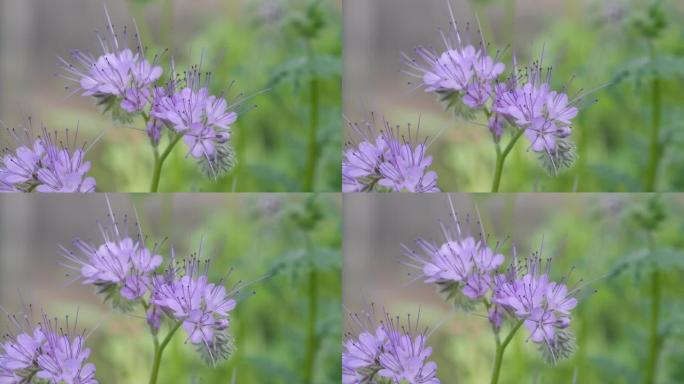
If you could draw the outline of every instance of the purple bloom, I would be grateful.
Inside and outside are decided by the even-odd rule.
[[[5,341],[0,352],[0,383],[7,384],[29,383],[33,377],[43,380],[51,384],[97,384],[95,377],[95,366],[87,361],[90,354],[90,349],[84,347],[85,340],[84,336],[70,334],[76,329],[78,322],[78,315],[74,324],[69,324],[68,319],[65,327],[59,326],[57,319],[51,320],[44,312],[40,321],[36,326],[32,321],[32,314],[29,307],[28,313],[17,315],[8,315],[9,322],[19,331],[15,334],[8,334],[4,336]]]
[[[425,331],[418,332],[418,322],[412,324],[410,320],[406,326],[402,326],[398,319],[393,319],[386,313],[385,324],[387,336],[387,341],[379,358],[381,368],[378,372],[378,376],[390,379],[394,383],[407,382],[411,384],[439,384],[440,380],[436,376],[437,364],[428,360],[432,352],[432,348],[426,345],[427,336]]]
[[[159,268],[163,261],[162,256],[156,254],[156,246],[150,251],[141,240],[145,238],[137,225],[138,232],[137,236],[132,238],[128,233],[128,220],[126,216],[120,225],[109,205],[109,216],[111,223],[111,228],[99,225],[103,243],[97,245],[78,239],[73,240],[73,245],[81,254],[77,255],[63,246],[62,251],[67,260],[74,264],[68,267],[78,273],[78,278],[85,284],[97,286],[103,292],[111,293],[116,292],[129,301],[134,301],[140,299],[150,290],[152,274]]]
[[[236,291],[227,292],[222,283],[218,284],[208,283],[208,278],[205,271],[200,271],[200,261],[196,259],[191,259],[185,261],[180,271],[171,270],[166,279],[155,281],[154,289],[151,302],[166,312],[171,317],[181,322],[189,341],[193,344],[205,346],[210,352],[216,348],[216,344],[227,341],[218,335],[229,327],[229,314],[236,306],[236,301],[233,296]],[[215,362],[216,356],[209,356]]]
[[[47,151],[47,155],[46,166],[37,171],[37,178],[40,183],[43,183],[36,188],[37,192],[83,193],[95,192],[96,183],[95,178],[85,176],[90,169],[91,165],[89,161],[84,161],[84,150],[78,148],[72,153],[66,148],[61,149],[54,147],[50,147]]]
[[[497,243],[496,247],[490,248],[483,239],[489,239],[480,225],[480,240],[469,234],[467,226],[462,227],[450,198],[452,225],[440,224],[445,241],[439,245],[419,238],[415,242],[421,253],[403,245],[408,260],[407,265],[420,271],[416,278],[435,285],[440,293],[456,306],[470,311],[478,303],[482,303],[487,311],[487,316],[495,332],[499,331],[506,317],[520,323],[529,333],[529,340],[543,347],[549,360],[554,362],[560,357],[568,357],[574,349],[572,334],[566,329],[570,326],[572,310],[577,306],[576,294],[580,291],[577,287],[569,288],[566,284],[568,277],[552,282],[549,277],[550,259],[545,264],[538,254],[519,262],[515,256],[515,248],[513,248],[513,260],[505,270],[501,271],[506,257],[498,251],[503,243]],[[471,223],[469,217],[465,223]]]
[[[77,50],[73,51],[71,55],[75,65],[62,58],[59,59],[66,73],[63,77],[78,84],[74,92],[81,92],[83,96],[94,96],[100,98],[112,97],[123,98],[121,104],[122,108],[129,112],[136,112],[142,109],[147,102],[147,95],[144,89],[158,80],[163,72],[161,67],[155,65],[157,58],[151,63],[144,57],[144,52],[141,43],[135,51],[126,47],[129,33],[124,29],[122,42],[118,38],[106,8],[105,9],[107,20],[106,33],[102,35],[98,33],[97,36],[102,52],[99,57]]]
[[[419,192],[438,192],[437,183],[437,173],[427,170],[432,162],[432,157],[426,155],[427,144],[417,142],[417,132],[414,136],[409,125],[408,136],[402,136],[399,131],[399,127],[392,128],[387,121],[383,121],[384,129],[378,133],[371,122],[355,123],[349,123],[350,127],[362,140],[356,145],[349,143],[343,157],[342,168],[343,192],[357,192],[379,190]]]
[[[184,134],[184,141],[188,148],[188,153],[195,158],[200,159],[204,158],[210,159],[216,155],[216,146],[227,143],[230,139],[230,126],[236,121],[238,116],[236,112],[229,110],[227,100],[210,95],[206,85],[200,86],[200,76],[196,69],[189,76],[186,87],[176,92],[169,90],[168,94],[155,102],[152,111],[152,116],[165,122],[177,132]]]
[[[21,135],[14,130],[8,130],[11,136],[18,144],[14,152],[7,147],[4,151],[4,155],[0,161],[0,190],[6,191],[27,192],[35,190],[39,192],[94,192],[96,183],[93,177],[86,177],[90,167],[90,162],[84,160],[86,150],[82,148],[72,148],[77,141],[78,131],[71,138],[67,129],[63,139],[58,138],[57,133],[48,133],[47,129],[43,127],[41,136],[34,137],[29,126]]]
[[[380,164],[379,170],[382,177],[377,184],[393,191],[404,191],[418,193],[440,192],[437,186],[437,174],[433,171],[426,171],[432,162],[432,157],[425,155],[426,144],[421,144],[413,145],[409,143],[402,143],[399,141],[392,141],[389,145],[389,149],[384,162]]]
[[[378,325],[372,313],[351,314],[351,320],[359,329],[358,336],[349,333],[343,343],[344,350],[342,356],[342,383],[347,384],[355,384],[369,382],[380,377],[389,379],[392,383],[407,382],[413,384],[439,384],[439,380],[436,376],[436,364],[428,360],[433,350],[426,345],[427,331],[418,332],[418,322],[412,323],[409,316],[407,325],[400,324],[399,318],[393,318],[385,312],[383,321]]]

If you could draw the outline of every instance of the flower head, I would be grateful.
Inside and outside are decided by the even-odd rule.
[[[95,179],[87,176],[90,166],[90,162],[84,159],[87,151],[85,143],[79,147],[75,146],[78,140],[78,128],[72,138],[68,128],[61,139],[57,132],[51,133],[43,126],[40,136],[35,137],[32,132],[31,123],[29,118],[29,127],[21,130],[7,129],[8,134],[16,144],[15,149],[5,148],[0,164],[0,190],[19,192],[27,192],[35,190],[39,192],[94,192],[96,184]]]
[[[105,6],[105,12],[107,19],[105,34],[97,33],[97,38],[100,44],[101,54],[97,56],[77,50],[71,52],[72,63],[60,57],[60,63],[65,72],[62,77],[77,84],[73,91],[75,93],[79,92],[84,96],[95,96],[101,104],[120,103],[121,108],[130,113],[141,111],[149,102],[148,86],[155,83],[161,76],[163,72],[162,68],[156,65],[157,57],[150,63],[145,57],[143,46],[136,31],[137,47],[132,49],[127,46],[128,40],[127,28],[123,28],[123,38],[119,38]]]
[[[182,328],[186,333],[188,341],[203,348],[208,354],[209,361],[213,363],[230,353],[232,346],[225,344],[230,341],[225,332],[230,324],[229,313],[235,308],[237,303],[235,296],[238,291],[238,285],[227,291],[222,280],[217,284],[209,283],[208,274],[209,263],[201,261],[195,257],[191,257],[178,266],[172,267],[163,278],[155,279],[151,302],[170,317],[182,323]]]
[[[9,323],[17,331],[6,335],[0,351],[0,383],[25,383],[30,382],[30,378],[35,377],[52,384],[97,384],[95,377],[95,366],[87,361],[91,351],[84,346],[85,340],[83,333],[77,334],[78,320],[78,314],[75,322],[70,323],[68,316],[64,325],[60,325],[57,319],[50,319],[44,312],[37,324],[33,324],[31,306],[27,312],[16,315],[7,315]]]
[[[162,256],[157,254],[158,243],[151,249],[147,248],[144,242],[147,238],[143,235],[139,224],[135,226],[137,233],[129,235],[129,227],[128,216],[124,216],[122,223],[118,222],[117,218],[108,202],[109,225],[98,224],[102,239],[100,244],[94,244],[77,238],[71,242],[78,253],[61,246],[63,253],[66,259],[73,264],[68,267],[77,273],[76,279],[81,280],[83,284],[93,285],[116,305],[120,303],[117,299],[120,295],[128,301],[134,301],[142,297],[150,290],[152,275],[160,266],[163,260]],[[121,305],[125,309],[127,305]]]
[[[343,190],[347,192],[381,190],[419,192],[438,192],[437,183],[437,173],[427,170],[432,162],[432,157],[426,155],[428,142],[418,142],[418,129],[414,135],[409,124],[407,136],[402,135],[399,127],[391,127],[388,121],[383,121],[384,128],[378,133],[371,122],[355,123],[349,123],[350,127],[363,139],[356,145],[349,143],[345,151],[342,166]]]
[[[418,321],[413,322],[408,315],[406,324],[402,324],[399,318],[384,313],[384,319],[377,324],[373,313],[349,314],[353,324],[359,328],[356,334],[348,333],[343,344],[344,349],[342,357],[343,376],[342,381],[346,384],[354,384],[367,382],[374,377],[381,377],[389,379],[393,383],[407,382],[411,384],[439,384],[440,380],[436,376],[436,364],[428,360],[432,351],[430,347],[426,346],[427,336],[427,330],[419,331],[418,326]]]

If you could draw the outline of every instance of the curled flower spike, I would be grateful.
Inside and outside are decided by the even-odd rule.
[[[232,351],[232,339],[226,332],[230,324],[229,314],[236,306],[237,302],[235,298],[239,291],[240,282],[236,283],[229,291],[223,286],[225,279],[220,280],[217,284],[208,282],[209,261],[202,261],[195,257],[191,257],[178,266],[170,269],[162,276],[155,279],[151,302],[171,318],[181,323],[190,343],[200,346],[200,350],[206,352],[207,361],[214,365],[218,360],[227,358]],[[230,277],[231,271],[226,278]]]
[[[439,384],[440,382],[436,375],[437,365],[433,362],[428,360],[433,349],[425,345],[428,337],[427,329],[419,330],[420,313],[414,322],[409,314],[404,325],[398,317],[393,317],[385,312],[381,321],[377,323],[373,309],[372,313],[350,314],[351,323],[358,328],[358,333],[348,333],[343,344],[342,366],[343,372],[342,383],[347,384],[374,383],[382,379],[388,380],[392,383],[427,384]]]
[[[34,377],[51,384],[97,384],[95,377],[96,367],[87,361],[90,355],[90,349],[85,347],[85,331],[78,332],[78,312],[74,322],[70,323],[68,315],[63,325],[56,319],[51,319],[43,312],[39,323],[34,323],[32,311],[30,305],[27,312],[14,315],[7,314],[10,332],[3,337],[2,347],[0,351],[0,383],[30,383]]]
[[[78,135],[78,127],[72,138],[67,128],[61,139],[57,132],[50,133],[44,126],[39,136],[35,137],[32,132],[31,120],[29,117],[29,127],[19,130],[6,128],[8,135],[16,144],[13,149],[5,146],[0,164],[0,191],[9,192],[61,192],[66,193],[75,192],[86,193],[95,191],[96,183],[95,179],[87,176],[90,166],[90,162],[84,159],[88,150],[85,143],[77,147]]]
[[[512,266],[508,274],[499,276],[496,280],[492,301],[522,321],[529,334],[529,340],[537,344],[544,346],[549,360],[554,363],[561,358],[565,358],[574,351],[574,339],[568,329],[571,319],[571,312],[576,306],[578,302],[576,297],[579,292],[577,285],[571,288],[565,284],[569,277],[565,277],[559,282],[550,281],[548,274],[550,259],[543,260],[539,255],[523,260],[521,266]]]
[[[211,175],[215,176],[230,169],[223,169],[217,165],[226,164],[225,158],[230,156],[229,167],[234,166],[234,160],[230,146],[231,133],[230,126],[237,121],[238,115],[234,110],[239,101],[229,104],[223,96],[214,96],[209,94],[208,88],[211,77],[209,73],[203,76],[199,65],[195,66],[184,74],[184,80],[171,82],[166,88],[162,88],[156,91],[151,111],[151,116],[169,127],[178,134],[182,135],[183,140],[188,149],[188,155],[206,163]]]
[[[344,155],[342,166],[343,192],[381,191],[438,192],[437,183],[437,173],[428,170],[432,162],[432,157],[425,154],[429,145],[427,141],[418,142],[419,127],[414,134],[410,125],[406,136],[401,134],[400,126],[391,127],[388,121],[383,121],[383,129],[377,133],[373,122],[349,123],[350,128],[362,139],[358,144],[348,143]]]

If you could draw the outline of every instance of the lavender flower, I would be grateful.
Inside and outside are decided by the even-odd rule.
[[[157,306],[170,317],[182,323],[182,327],[187,335],[187,340],[196,345],[202,346],[208,355],[209,361],[214,365],[218,359],[226,358],[231,351],[230,339],[226,337],[225,332],[229,326],[229,314],[236,306],[236,301],[234,297],[237,292],[235,287],[229,291],[223,286],[222,281],[218,284],[208,283],[208,263],[204,263],[204,271],[201,270],[201,263],[199,259],[192,258],[184,261],[181,267],[171,269],[165,279],[155,280],[154,291],[152,295],[151,303]]]
[[[100,104],[106,105],[108,109],[118,102],[122,109],[129,113],[140,112],[150,102],[148,86],[155,83],[161,76],[163,72],[162,68],[156,65],[157,57],[150,63],[144,56],[144,50],[137,33],[135,35],[138,41],[138,46],[133,50],[127,47],[128,35],[126,28],[123,29],[123,38],[119,39],[106,7],[105,12],[107,19],[106,32],[103,34],[97,33],[97,38],[100,44],[101,54],[96,57],[88,53],[76,50],[71,53],[73,64],[60,57],[60,62],[66,74],[61,77],[77,83],[72,93],[80,93],[84,96],[94,96]]]
[[[171,90],[166,95],[159,98],[152,110],[153,116],[169,124],[176,132],[184,133],[183,139],[189,149],[189,154],[198,159],[214,156],[216,144],[224,144],[230,140],[230,126],[236,121],[238,116],[236,112],[229,110],[229,105],[224,98],[210,95],[208,89],[209,77],[202,78],[199,67],[195,67],[186,74],[185,87],[177,91]]]
[[[559,281],[552,281],[549,276],[550,260],[543,261],[537,254],[519,263],[515,255],[515,247],[512,261],[508,269],[502,270],[506,257],[500,252],[502,241],[493,248],[488,247],[485,241],[488,237],[481,224],[479,239],[469,233],[469,225],[462,226],[450,200],[452,225],[440,224],[446,242],[438,245],[418,237],[416,241],[420,253],[403,245],[408,260],[407,265],[419,271],[416,278],[433,285],[455,306],[470,310],[481,302],[487,311],[487,316],[495,332],[499,332],[504,320],[508,318],[523,325],[528,332],[530,341],[541,346],[546,358],[554,363],[560,358],[569,356],[574,349],[573,339],[569,329],[572,311],[577,305],[576,295],[579,291],[578,287],[569,288],[566,283],[568,276]],[[469,217],[465,224],[471,224]]]
[[[5,335],[0,354],[0,383],[15,384],[32,382],[32,378],[37,378],[51,384],[97,384],[95,377],[95,366],[87,361],[90,354],[90,349],[84,347],[85,339],[84,333],[76,334],[76,330],[78,326],[78,316],[73,324],[69,324],[69,316],[63,327],[59,324],[57,319],[52,320],[43,312],[40,323],[34,324],[32,320],[32,313],[29,306],[29,312],[16,315],[7,315],[8,321],[15,332]]]
[[[448,109],[453,109],[454,113],[469,120],[474,118],[474,112],[481,111],[485,117],[494,142],[497,147],[497,167],[502,167],[509,150],[503,151],[498,147],[504,130],[509,127],[513,137],[509,144],[511,149],[520,136],[525,136],[529,142],[529,149],[538,154],[543,166],[554,175],[561,169],[571,166],[576,158],[574,146],[570,140],[572,120],[578,113],[577,105],[583,96],[578,95],[571,100],[565,92],[565,88],[561,91],[551,91],[551,69],[544,70],[542,58],[520,72],[514,56],[512,74],[504,74],[506,67],[499,60],[502,51],[498,50],[493,56],[487,53],[488,44],[480,33],[480,43],[472,44],[467,40],[468,34],[462,35],[454,16],[451,4],[447,2],[451,18],[452,34],[441,33],[445,48],[442,53],[423,47],[416,48],[415,53],[418,59],[402,54],[403,60],[407,68],[405,74],[419,79],[415,89],[421,88],[428,92],[437,93]],[[498,170],[492,191],[497,191],[501,174]]]
[[[408,136],[401,136],[399,127],[391,127],[388,122],[383,121],[384,129],[378,133],[370,122],[354,123],[349,123],[350,127],[363,139],[357,145],[349,144],[345,151],[342,166],[343,192],[356,192],[377,190],[419,192],[438,192],[437,183],[437,176],[435,172],[427,170],[432,162],[432,157],[426,156],[427,142],[417,142],[418,131],[414,136],[409,125]]]
[[[100,293],[105,294],[107,300],[111,300],[114,305],[122,309],[130,308],[128,301],[134,301],[140,299],[150,290],[152,275],[161,264],[163,260],[162,256],[157,254],[158,243],[151,249],[147,248],[144,243],[145,236],[143,235],[139,225],[135,225],[138,233],[132,237],[128,232],[129,228],[128,217],[124,216],[123,223],[119,223],[110,206],[108,211],[111,227],[106,227],[98,223],[102,239],[102,244],[96,245],[77,238],[72,243],[79,254],[61,246],[64,257],[71,263],[68,267],[78,273],[77,278],[85,284],[97,287]]]
[[[493,301],[522,321],[529,334],[532,342],[545,346],[550,355],[551,361],[555,362],[558,358],[563,357],[559,352],[568,351],[568,334],[567,329],[570,325],[571,311],[578,304],[575,295],[579,292],[577,288],[569,289],[564,282],[553,282],[548,279],[548,267],[550,260],[546,261],[547,268],[543,270],[543,260],[536,256],[525,260],[521,267],[516,267],[508,276],[499,278],[494,289]]]
[[[428,360],[433,349],[426,346],[427,330],[418,331],[418,321],[412,323],[410,315],[406,324],[401,324],[400,318],[394,318],[385,312],[383,320],[378,325],[372,313],[350,314],[353,324],[359,328],[358,337],[348,333],[343,345],[342,364],[343,372],[342,383],[347,384],[374,383],[384,378],[392,383],[427,384],[439,384],[440,382],[436,375],[437,365],[433,362]]]
[[[34,138],[29,118],[29,127],[19,132],[13,129],[7,129],[8,134],[16,144],[15,149],[5,148],[0,164],[0,190],[8,192],[29,192],[35,190],[39,192],[94,192],[96,184],[95,179],[87,176],[90,166],[90,162],[83,160],[87,151],[84,144],[80,147],[75,147],[78,135],[78,129],[72,138],[68,129],[61,140],[56,132],[50,134],[44,126],[40,136]]]
[[[234,167],[236,160],[231,144],[231,125],[237,121],[238,115],[234,110],[243,100],[241,96],[230,104],[223,96],[214,96],[209,93],[209,75],[201,75],[201,65],[191,67],[182,78],[177,75],[173,59],[166,83],[162,80],[163,70],[157,64],[159,57],[155,55],[151,61],[147,59],[139,36],[136,30],[137,47],[133,49],[127,47],[129,38],[127,30],[123,28],[123,38],[120,39],[105,8],[107,21],[106,32],[97,36],[101,47],[101,55],[97,57],[77,50],[72,53],[73,64],[64,59],[59,59],[65,73],[62,77],[78,84],[73,93],[94,97],[98,105],[103,106],[103,112],[111,112],[113,119],[126,124],[132,123],[135,117],[141,117],[145,124],[144,130],[148,136],[155,155],[151,189],[153,193],[158,190],[163,164],[177,143],[182,140],[188,148],[187,155],[197,160],[201,170],[214,180]],[[78,160],[72,158],[70,169],[66,171],[70,180],[86,170],[77,164]],[[77,189],[72,180],[47,189]],[[169,134],[168,146],[160,152],[158,147],[163,135],[167,130]],[[46,176],[53,185],[56,177],[66,178],[67,175],[55,174]],[[3,185],[0,190],[8,189]]]

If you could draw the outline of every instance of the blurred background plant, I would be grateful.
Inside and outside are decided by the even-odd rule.
[[[506,174],[501,191],[678,191],[684,189],[684,157],[676,148],[683,142],[684,122],[684,52],[681,41],[684,36],[684,4],[675,1],[631,0],[452,0],[457,20],[463,26],[470,21],[471,40],[477,41],[475,16],[479,18],[484,35],[493,50],[510,45],[501,59],[510,69],[512,52],[520,63],[530,63],[544,51],[544,62],[553,67],[553,87],[558,89],[572,80],[568,93],[600,89],[587,98],[574,122],[572,136],[576,138],[578,159],[575,165],[557,176],[550,176],[522,146],[511,153],[506,166]],[[393,121],[415,121],[420,114],[424,134],[439,136],[427,151],[434,157],[433,167],[439,176],[439,187],[446,191],[489,191],[493,166],[488,132],[478,125],[486,122],[456,120],[437,103],[433,95],[413,90],[405,83],[413,79],[401,74],[400,51],[409,53],[419,44],[442,47],[437,28],[450,25],[445,2],[441,0],[424,1],[418,8],[413,0],[384,0],[373,2],[351,0],[346,3],[349,14],[365,16],[345,19],[345,115],[353,119],[364,116],[366,110],[377,111]]]
[[[172,244],[179,258],[197,250],[201,242],[204,246],[202,256],[213,259],[209,279],[218,280],[231,268],[235,268],[228,285],[240,280],[247,285],[231,318],[231,331],[235,339],[236,349],[230,359],[213,368],[208,367],[182,337],[174,338],[164,354],[159,382],[204,383],[229,383],[234,376],[235,383],[339,383],[341,324],[341,245],[340,198],[333,195],[267,194],[261,195],[177,194],[179,195],[135,196],[110,195],[115,213],[132,215],[135,206],[145,233],[150,235],[152,241],[168,237],[162,250],[166,254]],[[152,348],[143,315],[135,312],[126,314],[113,311],[108,304],[102,304],[91,287],[67,283],[57,250],[57,244],[67,244],[75,234],[89,240],[98,238],[95,220],[105,218],[106,206],[103,196],[41,196],[28,198],[21,196],[1,196],[0,211],[19,218],[13,223],[0,218],[0,299],[3,307],[11,311],[21,309],[18,291],[23,300],[58,316],[80,310],[80,322],[90,333],[87,345],[93,349],[92,361],[97,367],[97,377],[104,383],[146,383],[152,361]],[[39,239],[30,234],[43,233]]]
[[[176,149],[167,160],[159,189],[163,191],[340,191],[341,107],[341,52],[340,29],[341,5],[333,0],[198,0],[128,0],[107,4],[116,28],[126,25],[131,29],[135,20],[150,55],[163,53],[163,64],[167,65],[172,56],[180,69],[198,62],[204,50],[203,69],[213,72],[210,93],[219,94],[227,91],[232,81],[236,83],[225,96],[233,98],[240,92],[250,99],[231,131],[238,164],[231,173],[215,182],[198,172],[184,159],[185,151]],[[0,119],[10,126],[20,125],[29,116],[53,129],[73,128],[80,122],[80,136],[89,142],[105,130],[104,135],[89,154],[99,191],[144,191],[148,190],[152,163],[145,134],[130,128],[144,126],[141,120],[125,125],[113,123],[87,98],[67,97],[63,80],[53,76],[58,55],[65,56],[75,47],[97,52],[95,29],[104,30],[106,22],[101,3],[84,0],[69,0],[58,3],[13,0],[0,3],[0,84]]]
[[[540,357],[535,344],[520,335],[513,339],[503,360],[499,383],[678,383],[683,381],[684,343],[684,244],[682,240],[684,201],[681,195],[613,194],[520,194],[477,196],[453,194],[455,209],[463,218],[479,209],[485,229],[493,242],[506,239],[503,250],[510,255],[514,244],[519,257],[529,256],[543,244],[543,257],[552,257],[551,278],[558,279],[571,270],[569,285],[579,282],[582,288],[570,327],[576,336],[577,350],[570,358],[554,366],[547,363]],[[421,306],[421,324],[432,329],[428,344],[433,347],[432,359],[438,364],[438,375],[442,380],[479,383],[489,381],[493,362],[494,347],[486,313],[479,311],[468,313],[444,303],[434,288],[415,280],[413,270],[403,265],[401,243],[410,244],[419,235],[438,242],[442,238],[437,219],[447,220],[448,202],[445,195],[380,196],[345,196],[344,303],[347,308],[362,308],[370,302],[395,313],[410,313]],[[659,287],[654,295],[654,273]],[[346,323],[345,330],[353,329]]]

